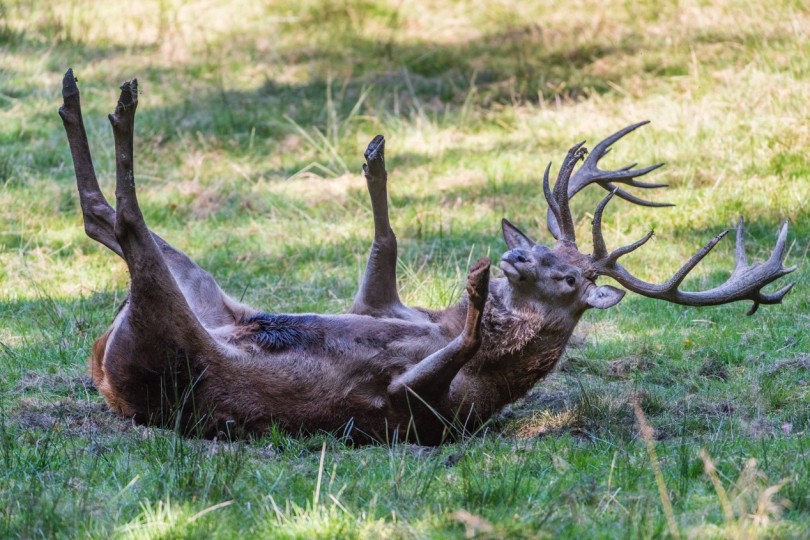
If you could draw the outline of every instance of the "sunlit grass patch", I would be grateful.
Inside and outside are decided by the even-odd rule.
[[[0,536],[5,537],[545,537],[654,538],[671,533],[645,440],[639,436],[629,398],[636,395],[651,426],[660,474],[681,536],[804,538],[810,528],[808,376],[810,174],[807,105],[810,101],[810,10],[797,1],[641,2],[388,1],[145,2],[3,1],[0,7],[0,499]],[[121,81],[138,76],[142,91],[136,128],[136,179],[149,226],[207,268],[231,295],[269,311],[343,312],[350,306],[367,254],[373,226],[360,166],[364,147],[377,132],[386,135],[393,226],[400,240],[400,293],[408,303],[441,308],[459,299],[470,262],[503,253],[498,221],[505,216],[540,242],[549,243],[540,179],[549,160],[555,172],[568,147],[585,138],[589,147],[623,126],[648,118],[652,123],[621,140],[602,163],[605,168],[666,162],[649,180],[671,185],[650,198],[677,204],[673,209],[644,209],[616,200],[605,210],[605,236],[610,247],[628,244],[654,228],[656,237],[625,262],[641,278],[662,282],[711,237],[746,217],[748,255],[753,262],[769,256],[780,221],[791,221],[786,265],[797,264],[796,286],[782,306],[765,306],[748,319],[744,303],[698,311],[629,295],[614,309],[588,315],[559,370],[477,435],[438,450],[409,446],[348,448],[331,434],[297,439],[278,431],[242,446],[223,441],[192,441],[113,417],[85,379],[87,355],[128,292],[124,263],[84,235],[70,157],[57,113],[62,74],[70,66],[79,76],[87,132],[103,191],[114,200],[114,154],[108,120]],[[723,282],[733,267],[734,241],[727,237],[683,285],[689,290]],[[589,250],[592,211],[604,193],[593,187],[573,200],[582,249]],[[716,483],[706,474],[703,447],[717,468]],[[316,504],[312,496],[320,473],[322,488]]]
[[[356,515],[345,507],[333,494],[330,501],[321,504],[302,507],[288,503],[281,509],[273,499],[269,503],[269,507],[265,512],[268,518],[266,524],[260,525],[258,529],[260,535],[268,538],[291,539],[353,538],[366,539],[385,537],[390,538],[414,538],[418,536],[407,522],[398,523],[394,518],[390,521],[369,516],[365,510]]]

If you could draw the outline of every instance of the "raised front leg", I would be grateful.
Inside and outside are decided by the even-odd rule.
[[[396,237],[390,225],[388,210],[387,185],[387,172],[385,167],[384,154],[385,141],[383,135],[377,135],[370,143],[365,153],[366,163],[363,168],[371,200],[374,224],[374,237],[365,272],[353,305],[351,309],[351,313],[385,317],[397,317],[403,315],[406,311],[398,296],[396,279],[397,247]]]
[[[473,266],[468,275],[467,290],[467,305],[465,325],[461,333],[447,345],[424,359],[391,382],[388,388],[389,395],[396,402],[413,395],[420,401],[434,407],[440,405],[447,395],[451,383],[463,366],[473,358],[481,345],[481,322],[489,288],[489,276],[490,262],[488,258],[482,258]]]

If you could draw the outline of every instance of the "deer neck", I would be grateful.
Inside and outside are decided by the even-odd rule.
[[[538,380],[548,374],[557,364],[574,329],[581,316],[568,310],[521,302],[510,295],[510,288],[498,279],[492,283],[482,326],[482,344],[478,354],[468,365],[466,372],[474,376],[492,378],[492,383],[499,387],[504,403],[513,401],[530,390]]]

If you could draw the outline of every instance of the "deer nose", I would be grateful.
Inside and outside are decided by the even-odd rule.
[[[503,259],[511,263],[517,262],[518,263],[526,263],[530,261],[526,253],[522,250],[518,249],[513,249],[515,250],[511,250],[504,255]]]

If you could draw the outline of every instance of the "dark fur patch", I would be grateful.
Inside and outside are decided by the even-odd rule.
[[[314,317],[310,315],[293,315],[260,313],[244,320],[244,324],[254,326],[257,330],[252,336],[253,341],[263,349],[275,352],[300,346],[313,341],[318,337],[313,328]]]

